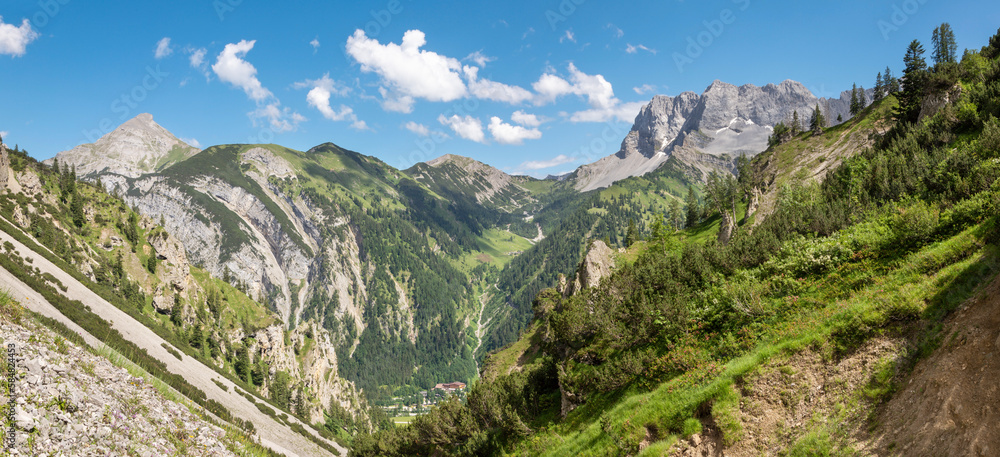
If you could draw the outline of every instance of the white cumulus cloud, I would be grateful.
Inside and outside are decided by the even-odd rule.
[[[164,37],[158,41],[154,53],[154,57],[157,59],[162,59],[169,56],[173,53],[173,49],[170,45],[172,39],[168,37]]]
[[[314,49],[314,53],[317,51],[321,44],[320,43],[317,37],[310,41],[309,43]]]
[[[485,136],[482,124],[480,120],[471,116],[465,116],[453,115],[450,117],[445,117],[443,114],[438,117],[438,122],[450,128],[459,136],[465,139],[480,143],[485,143]]]
[[[248,115],[254,122],[256,127],[259,120],[267,120],[267,125],[273,132],[280,133],[296,130],[299,123],[303,122],[307,119],[300,114],[293,111],[287,107],[282,107],[280,101],[275,100],[265,105],[258,106],[258,108],[248,113]]]
[[[407,112],[411,111],[415,98],[438,102],[447,102],[467,96],[467,90],[461,76],[461,64],[459,60],[429,51],[419,49],[426,44],[425,34],[419,30],[410,30],[405,33],[400,44],[391,43],[383,44],[375,39],[367,37],[364,31],[359,29],[347,39],[346,52],[361,65],[362,72],[375,72],[381,77],[383,84],[389,88],[381,91],[385,100],[383,106],[386,110]]]
[[[543,133],[537,129],[529,129],[519,125],[514,125],[503,122],[499,117],[492,116],[488,128],[492,136],[498,143],[508,145],[522,145],[524,140],[533,139],[540,139]]]
[[[636,102],[622,103],[615,99],[616,103],[610,107],[593,108],[573,113],[570,117],[570,121],[575,123],[588,122],[606,122],[615,119],[625,122],[633,122],[640,110],[647,104],[644,102]]]
[[[243,40],[238,43],[227,44],[224,49],[218,56],[216,62],[211,68],[221,81],[243,89],[252,100],[260,102],[273,96],[271,92],[265,88],[256,77],[257,71],[255,67],[242,58],[254,47],[256,40],[249,41]]]
[[[518,104],[532,99],[534,96],[531,92],[518,86],[513,86],[486,79],[479,79],[478,74],[479,68],[472,66],[464,66],[463,71],[468,81],[468,88],[471,95],[477,98],[513,104]]]
[[[553,71],[547,71],[532,86],[536,93],[534,100],[535,105],[542,105],[553,102],[559,97],[567,95],[575,95],[586,99],[590,109],[576,112],[569,116],[571,122],[603,122],[613,119],[631,121],[645,103],[640,102],[624,103],[615,97],[612,84],[599,74],[591,75],[581,71],[571,62],[568,67],[569,75],[568,80],[558,75]]]
[[[203,48],[193,49],[195,48],[190,48],[187,50],[189,53],[189,63],[192,68],[200,69],[204,69],[206,64],[205,57],[207,53],[207,49]]]
[[[517,168],[521,171],[528,170],[536,170],[549,168],[560,165],[576,162],[578,159],[562,154],[561,154],[551,159],[538,161],[539,160],[535,160],[522,162]]]
[[[570,41],[571,42],[576,43],[577,41],[574,34],[571,30],[566,30],[564,34],[559,38],[559,42],[562,43],[566,41]]]
[[[330,78],[329,74],[325,74],[319,80],[308,80],[294,84],[294,88],[310,88],[306,98],[308,104],[318,110],[325,118],[335,122],[346,121],[350,122],[352,128],[359,130],[367,130],[368,126],[365,121],[358,119],[352,108],[344,104],[335,109],[331,104],[332,95],[343,96],[349,92],[349,88],[338,84]]]
[[[552,102],[560,96],[572,94],[587,98],[589,105],[594,108],[608,108],[618,103],[614,97],[613,86],[601,75],[589,75],[580,70],[571,62],[568,67],[570,74],[570,81],[551,73],[544,73],[532,86],[536,93],[535,103],[540,105]]]
[[[633,45],[628,42],[626,49],[626,53],[630,54],[634,54],[641,50],[652,53],[653,55],[657,54],[657,50],[653,49],[641,44],[637,45]]]
[[[463,60],[467,60],[471,61],[475,63],[480,67],[484,67],[488,63],[496,60],[496,58],[487,56],[482,53],[482,51],[475,51],[464,58]]]
[[[210,68],[220,80],[242,89],[253,102],[257,103],[257,108],[247,114],[253,121],[255,126],[262,120],[266,120],[269,128],[274,132],[279,133],[296,130],[299,123],[306,121],[305,117],[287,107],[282,107],[280,101],[266,88],[262,84],[257,77],[257,69],[249,62],[243,59],[248,52],[254,48],[255,41],[242,40],[238,43],[227,44],[224,49],[218,56],[215,64]]]
[[[657,90],[657,85],[644,84],[641,86],[633,87],[633,91],[638,94],[642,95],[654,92]]]
[[[534,114],[528,114],[523,111],[519,110],[512,113],[511,120],[516,123],[528,127],[537,127],[541,125],[542,121]]]
[[[28,19],[24,19],[20,26],[4,23],[0,15],[0,55],[9,55],[15,57],[23,56],[26,52],[26,46],[40,36],[32,27]]]
[[[430,136],[430,131],[428,127],[422,124],[413,121],[409,121],[403,125],[404,128],[420,136]]]

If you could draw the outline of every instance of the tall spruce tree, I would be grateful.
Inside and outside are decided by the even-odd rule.
[[[932,58],[936,64],[947,63],[956,63],[957,45],[954,33],[950,25],[946,22],[933,30],[932,37],[932,43],[933,49],[932,54]]]
[[[884,94],[885,86],[883,82],[882,74],[880,71],[877,75],[876,81],[873,94],[873,98],[875,102],[879,101],[883,98]]]
[[[885,73],[883,77],[885,88],[886,95],[890,95],[894,94],[898,92],[900,88],[898,79],[892,76],[891,69],[887,65]]]
[[[77,192],[73,192],[70,208],[70,212],[75,226],[81,228],[85,225],[86,221],[82,196]]]
[[[860,104],[858,97],[858,88],[855,82],[852,87],[849,109],[851,115],[854,116],[859,113],[861,109]]]
[[[927,68],[922,44],[917,40],[913,40],[908,46],[904,59],[903,86],[899,98],[900,104],[895,113],[897,119],[907,122],[915,122],[919,115],[921,102],[923,97]]]
[[[810,121],[810,131],[815,135],[823,134],[822,133],[825,126],[825,119],[820,108],[817,103],[812,114]]]

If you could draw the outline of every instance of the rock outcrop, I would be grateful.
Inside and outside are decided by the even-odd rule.
[[[579,266],[575,277],[572,282],[567,281],[565,277],[559,276],[559,288],[564,296],[568,297],[585,289],[598,286],[602,279],[610,275],[615,265],[614,257],[614,251],[601,240],[593,240],[584,258]]]

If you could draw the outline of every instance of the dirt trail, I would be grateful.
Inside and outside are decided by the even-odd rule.
[[[910,455],[1000,456],[1000,348],[1000,275],[980,295],[968,301],[947,320],[940,348],[934,354],[918,363],[900,390],[884,409],[873,434],[874,454],[887,456]]]
[[[0,230],[0,244],[6,241],[11,242],[20,256],[31,260],[31,264],[45,273],[50,273],[67,287],[65,296],[83,303],[93,312],[106,320],[128,340],[147,351],[149,355],[165,363],[170,372],[180,375],[188,382],[206,393],[207,397],[227,406],[234,417],[239,417],[252,421],[263,445],[290,456],[327,456],[331,454],[308,439],[264,414],[245,398],[237,394],[234,384],[200,362],[186,356],[180,362],[160,345],[166,342],[149,329],[99,296],[68,274],[6,233]],[[4,269],[0,268],[0,286],[9,288],[27,309],[61,321],[82,335],[89,345],[101,344],[98,339],[86,332],[63,315],[52,305]],[[347,453],[345,449],[334,442],[326,441],[343,455]],[[229,389],[225,392],[211,380],[219,379]],[[289,417],[289,422],[300,423],[296,419]]]

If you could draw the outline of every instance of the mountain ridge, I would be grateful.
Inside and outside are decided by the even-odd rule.
[[[844,96],[849,97],[849,92],[842,93],[840,99],[817,98],[801,83],[791,80],[759,86],[748,84],[737,86],[715,79],[700,95],[690,91],[673,96],[656,95],[640,110],[630,131],[622,142],[619,151],[590,164],[581,165],[574,173],[575,188],[583,192],[605,187],[619,180],[632,176],[640,176],[656,169],[672,155],[683,149],[691,150],[684,157],[697,157],[696,152],[732,159],[743,153],[752,156],[766,149],[769,136],[778,122],[790,123],[793,112],[798,111],[800,122],[805,123],[815,106],[819,105],[830,120],[851,118],[844,102]],[[715,160],[681,159],[688,165],[693,165],[705,175],[696,178],[703,181],[712,170],[733,172],[733,165],[718,167]]]

